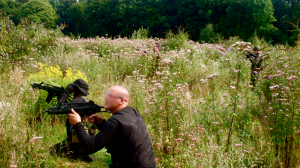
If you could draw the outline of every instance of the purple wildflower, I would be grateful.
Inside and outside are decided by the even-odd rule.
[[[268,78],[268,79],[272,79],[273,77],[271,74]]]
[[[232,46],[230,46],[227,51],[230,52],[232,48]]]
[[[193,112],[193,113],[197,113],[194,109]]]
[[[57,29],[59,27],[57,24]]]
[[[216,45],[216,47],[217,49],[222,50],[222,48],[220,46]]]
[[[257,74],[258,72],[257,71],[253,71],[253,74]]]
[[[220,53],[221,55],[225,55],[227,53],[222,53],[224,52]]]

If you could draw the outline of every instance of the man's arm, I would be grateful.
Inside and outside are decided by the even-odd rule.
[[[256,62],[256,58],[252,56],[249,58],[249,59],[252,64],[255,64]]]
[[[66,100],[69,96],[69,94],[70,94],[74,91],[74,87],[70,84],[68,84],[63,93],[59,99],[58,102],[65,102]]]
[[[100,132],[101,130],[104,126],[106,122],[106,120],[104,118],[100,124],[96,124],[96,125],[99,130]]]
[[[80,122],[75,125],[74,128],[76,132],[78,139],[80,143],[83,147],[84,148],[86,153],[91,154],[96,152],[100,150],[111,142],[116,136],[118,128],[118,124],[112,120],[107,120],[109,121],[106,121],[103,127],[97,135],[93,136],[87,134],[82,123]],[[101,125],[100,123],[99,126]]]

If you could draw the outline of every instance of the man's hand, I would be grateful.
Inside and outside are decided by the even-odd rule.
[[[79,122],[81,122],[81,118],[79,114],[74,111],[74,109],[71,109],[71,112],[73,113],[69,113],[67,114],[69,117],[69,122],[70,124],[75,125]]]
[[[103,119],[100,115],[96,114],[92,114],[89,118],[89,122],[93,124],[95,123],[93,122],[95,122],[95,118],[97,121],[98,122],[94,124],[97,124],[100,124],[103,120]]]

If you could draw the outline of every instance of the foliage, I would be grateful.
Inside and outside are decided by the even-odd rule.
[[[137,30],[139,31],[134,31],[132,35],[132,38],[135,39],[147,39],[148,37],[149,32],[148,29],[146,29],[142,27]]]
[[[83,3],[74,3],[71,7],[67,9],[66,13],[67,19],[66,18],[68,25],[64,31],[67,32],[67,31],[71,31],[76,35],[80,35],[81,33],[85,28],[84,15],[84,11],[86,7]]]
[[[138,1],[132,1],[126,0],[122,1],[110,0],[84,0],[80,1],[72,0],[48,0],[49,3],[39,0],[27,3],[26,0],[19,1],[5,0],[0,0],[0,9],[10,16],[14,23],[18,23],[20,18],[27,17],[36,22],[41,22],[52,25],[59,24],[69,25],[63,31],[65,34],[85,37],[108,36],[113,37],[120,36],[129,38],[141,27],[147,28],[147,37],[152,37],[163,38],[169,30],[176,29],[177,26],[182,26],[190,35],[191,40],[198,41],[202,41],[200,34],[211,23],[214,27],[214,31],[219,37],[224,37],[228,39],[232,36],[238,36],[243,39],[251,41],[255,37],[263,38],[274,44],[279,43],[295,45],[296,36],[287,31],[292,27],[282,21],[296,22],[300,18],[299,5],[298,1],[288,0],[289,1],[275,0],[245,0],[241,1],[217,0],[184,0],[180,1],[170,0],[162,0],[152,1],[148,0]],[[47,5],[37,5],[45,3]]]
[[[38,83],[43,82],[52,84],[60,86],[65,86],[70,83],[71,83],[77,79],[84,79],[87,83],[88,81],[86,75],[78,70],[75,70],[70,67],[67,70],[63,71],[62,71],[58,65],[54,66],[48,66],[42,63],[39,63],[39,65],[40,71],[37,73],[29,74],[28,78],[28,82],[31,83],[36,82]]]
[[[189,35],[188,32],[186,32],[184,28],[180,27],[178,27],[177,33],[176,31],[168,30],[166,34],[166,41],[163,43],[167,43],[168,48],[172,50],[176,49],[176,48],[178,49],[182,47],[187,47],[187,43],[189,39]]]
[[[73,23],[68,21],[73,18],[71,14],[70,16],[70,11],[68,11],[71,7],[74,8],[73,5],[77,4],[77,1],[75,0],[61,0],[57,1],[53,0],[48,1],[50,2],[58,17],[57,24],[64,23],[67,21],[68,24],[72,24]],[[81,18],[83,16],[82,14]],[[81,4],[80,2],[79,4]],[[69,15],[67,14],[69,13]]]
[[[208,24],[202,31],[201,29],[200,36],[200,40],[206,42],[210,43],[212,42],[216,42],[216,39],[217,35],[214,31],[214,27],[213,24]]]
[[[39,25],[35,23],[30,22],[27,20],[21,20],[20,24],[16,26],[10,18],[0,14],[0,55],[5,56],[9,56],[9,59],[17,61],[23,61],[19,63],[25,63],[28,61],[32,61],[33,58],[28,58],[26,61],[23,56],[35,51],[39,50],[39,55],[34,56],[37,57],[41,56],[45,52],[52,49],[50,48],[57,44],[55,44],[55,37],[61,37],[62,35],[59,28],[52,30],[44,28],[43,25]]]
[[[233,37],[218,44],[201,43],[189,40],[189,33],[181,27],[175,30],[169,30],[165,39],[159,38],[136,39],[99,37],[93,38],[73,38],[62,36],[59,28],[55,30],[48,30],[31,23],[16,26],[7,18],[3,17],[1,23],[2,31],[16,30],[16,33],[4,34],[1,42],[2,50],[6,52],[0,58],[0,110],[0,161],[3,167],[61,167],[108,167],[111,161],[105,149],[93,155],[98,159],[93,163],[89,164],[79,161],[50,155],[48,150],[50,146],[66,138],[64,123],[42,112],[48,105],[44,104],[44,92],[32,91],[30,83],[43,81],[61,86],[65,86],[76,78],[83,78],[89,80],[91,94],[89,98],[100,105],[104,103],[103,97],[108,89],[114,85],[123,85],[128,89],[131,95],[130,105],[139,110],[145,122],[153,145],[158,167],[295,167],[300,166],[299,156],[298,152],[300,136],[299,95],[299,67],[298,54],[300,50],[299,46],[291,47],[280,45],[273,45],[259,38],[253,38],[253,43],[243,42],[239,37]],[[263,49],[262,53],[265,57],[265,69],[261,71],[257,85],[254,89],[250,84],[251,65],[244,54],[250,47],[259,44]],[[54,40],[50,43],[43,43],[44,47],[37,47],[29,52],[25,50],[19,51],[17,62],[10,59],[15,56],[9,52],[18,49],[19,45],[12,45],[13,36],[22,44],[21,30],[32,36],[22,33],[30,42],[27,47],[38,46],[41,38]],[[159,52],[155,52],[151,49],[156,42],[161,45]],[[101,114],[106,119],[110,118],[110,114]],[[218,26],[212,21],[218,34]],[[144,55],[139,51],[148,51]],[[33,137],[44,137],[39,139]]]
[[[22,18],[28,17],[31,21],[39,23],[45,23],[47,26],[52,27],[55,25],[57,18],[56,14],[49,2],[44,0],[31,0],[21,6],[19,14],[19,17]]]
[[[256,1],[252,1],[250,2],[255,2],[253,5],[253,16],[255,28],[256,32],[257,30],[257,35],[260,37],[268,37],[268,34],[274,33],[277,29],[272,23],[274,23],[276,20],[274,16],[274,9],[271,0],[258,0]]]

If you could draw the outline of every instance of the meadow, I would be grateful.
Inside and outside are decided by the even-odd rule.
[[[107,36],[92,38],[68,37],[61,34],[61,27],[54,29],[46,29],[42,26],[25,20],[17,26],[6,17],[1,17],[0,40],[0,157],[1,167],[109,167],[111,160],[105,149],[93,154],[97,160],[92,163],[49,155],[49,147],[66,138],[64,122],[65,116],[48,115],[44,110],[56,104],[55,99],[49,104],[45,102],[47,94],[45,91],[33,90],[30,83],[43,81],[47,83],[63,87],[78,78],[85,78],[90,85],[90,99],[100,105],[104,103],[104,95],[112,85],[121,85],[127,88],[131,94],[130,106],[138,109],[143,117],[152,141],[158,167],[203,167],[300,167],[299,157],[300,137],[299,119],[300,103],[299,83],[300,68],[299,55],[300,47],[296,46],[292,48],[284,45],[272,45],[262,39],[257,38],[251,43],[244,42],[236,36],[226,40],[220,38],[218,43],[211,44],[189,41],[188,34],[181,29],[176,32],[169,31],[164,39],[146,38],[140,31],[131,39],[118,37],[112,38]],[[246,59],[245,52],[255,45],[263,47],[262,53],[265,57],[265,69],[261,72],[257,87],[253,88],[250,84],[250,61]],[[160,44],[160,54],[154,53],[151,49],[156,42]],[[111,114],[101,114],[107,120]],[[141,54],[144,50],[148,51],[146,55]]]

